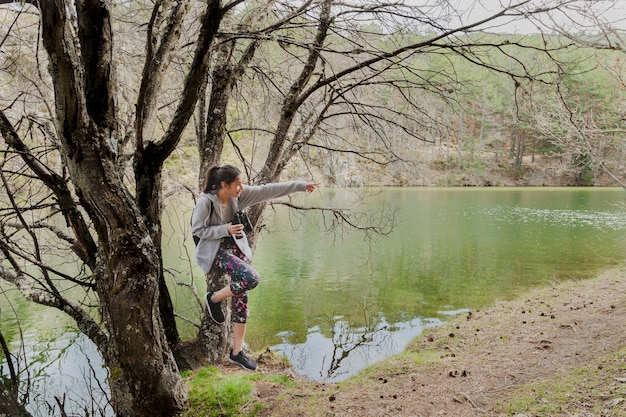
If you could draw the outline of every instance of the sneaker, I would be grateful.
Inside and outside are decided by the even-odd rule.
[[[224,315],[221,309],[221,303],[212,302],[211,299],[213,292],[208,292],[205,296],[205,300],[208,310],[209,314],[211,318],[215,323],[220,324],[224,323],[225,319]]]
[[[243,350],[238,353],[238,354],[233,356],[233,353],[231,349],[229,357],[229,362],[233,364],[238,365],[245,369],[254,371],[257,367],[256,362],[250,358],[245,354]]]

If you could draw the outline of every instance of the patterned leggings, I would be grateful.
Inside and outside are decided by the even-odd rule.
[[[231,238],[224,238],[221,242],[213,265],[217,267],[222,271],[231,277],[230,289],[234,295],[233,300],[233,314],[232,321],[235,323],[246,323],[248,316],[248,298],[247,291],[254,289],[259,283],[260,277],[257,271],[250,266],[250,261],[240,250]]]

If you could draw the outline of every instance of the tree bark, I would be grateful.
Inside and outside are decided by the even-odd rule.
[[[19,403],[13,394],[5,385],[1,379],[0,382],[0,411],[1,415],[5,415],[13,417],[31,417],[31,414],[27,412],[23,405]]]
[[[98,262],[99,279],[96,286],[103,321],[109,335],[107,343],[100,341],[98,347],[109,370],[109,382],[113,407],[117,416],[129,417],[158,416],[172,416],[183,410],[186,404],[186,391],[164,333],[159,306],[160,259],[158,250],[132,196],[128,191],[118,171],[117,154],[115,147],[115,111],[113,101],[99,96],[97,91],[115,91],[112,71],[102,71],[99,76],[86,83],[85,78],[112,61],[110,44],[98,37],[97,33],[79,31],[79,41],[70,37],[73,24],[63,0],[52,0],[40,3],[44,46],[50,58],[50,71],[54,82],[57,123],[62,153],[81,202],[92,220],[98,237],[101,257]],[[110,18],[105,4],[98,1],[84,1],[78,10],[78,27],[105,28],[110,27]],[[80,53],[97,49],[97,53],[90,53],[87,58]],[[107,30],[101,29],[101,36],[107,38]]]

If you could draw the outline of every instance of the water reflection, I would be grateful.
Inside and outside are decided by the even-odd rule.
[[[62,409],[68,415],[113,416],[113,412],[108,400],[107,370],[104,368],[102,359],[94,344],[83,334],[71,331],[62,333],[58,336],[41,339],[34,333],[24,334],[24,345],[20,346],[17,342],[10,346],[12,352],[22,352],[14,355],[19,359],[16,364],[19,368],[23,381],[29,384],[21,389],[21,395],[28,396],[27,403],[28,411],[34,416],[62,415]],[[0,366],[0,375],[5,375],[9,372],[5,361]]]
[[[622,230],[626,229],[626,217],[623,210],[611,211],[571,210],[543,209],[539,209],[524,207],[511,207],[498,206],[485,211],[494,221],[506,224],[523,223],[533,223],[572,227],[590,227],[597,230],[601,230],[607,228],[614,230]]]
[[[282,343],[275,345],[272,349],[286,356],[290,361],[295,371],[301,375],[305,375],[319,381],[340,381],[356,374],[364,367],[382,360],[392,355],[402,352],[406,346],[426,328],[440,324],[441,320],[417,318],[408,321],[392,324],[387,321],[383,315],[379,314],[363,327],[352,327],[349,322],[341,317],[336,317],[329,323],[330,333],[327,337],[322,326],[314,326],[308,329],[306,340],[301,343],[295,343],[291,340],[294,333],[282,332],[277,335],[282,339]]]

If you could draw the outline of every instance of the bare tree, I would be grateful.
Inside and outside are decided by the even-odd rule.
[[[109,370],[109,383],[115,414],[122,416],[173,416],[185,407],[187,394],[178,369],[218,361],[228,344],[227,329],[215,329],[202,312],[195,341],[182,341],[176,326],[174,307],[166,285],[161,247],[164,164],[184,139],[187,125],[195,111],[201,171],[221,159],[226,139],[235,146],[252,183],[276,182],[292,163],[317,164],[309,153],[345,155],[383,166],[403,159],[394,135],[403,134],[406,142],[427,140],[430,128],[439,123],[422,102],[435,98],[446,101],[450,91],[464,91],[455,70],[455,59],[510,77],[516,85],[524,81],[551,84],[564,72],[555,52],[575,45],[546,38],[543,44],[488,38],[481,32],[500,23],[567,12],[580,1],[569,0],[545,2],[518,1],[472,21],[445,1],[413,5],[400,2],[274,1],[165,0],[126,2],[94,0],[55,0],[20,2],[0,0],[0,4],[14,3],[15,8],[3,10],[11,22],[1,41],[6,46],[14,42],[2,57],[2,76],[17,88],[1,98],[0,130],[5,144],[0,161],[4,208],[0,210],[0,278],[15,286],[30,301],[64,311],[97,346]],[[81,265],[75,274],[68,274],[53,261],[59,255]],[[247,153],[240,147],[242,135],[258,137],[260,145]],[[549,66],[536,68],[531,53],[545,56]],[[502,66],[491,60],[494,54],[508,57],[510,65]],[[433,69],[427,62],[437,59],[450,64]],[[264,206],[257,206],[253,218],[258,225]],[[337,211],[337,218],[351,220]]]
[[[3,233],[2,246],[4,258],[2,276],[7,277],[31,300],[65,311],[97,346],[111,372],[109,382],[113,404],[117,414],[127,416],[172,415],[182,410],[186,402],[186,393],[169,343],[176,343],[169,297],[165,289],[160,252],[161,174],[163,162],[176,146],[195,105],[203,74],[207,67],[210,47],[224,12],[217,1],[208,3],[200,25],[192,69],[187,73],[186,85],[170,128],[159,141],[148,141],[142,128],[150,123],[154,103],[149,92],[158,91],[164,79],[156,75],[167,66],[178,33],[176,29],[183,3],[156,2],[150,22],[146,68],[137,113],[134,146],[134,196],[124,179],[124,167],[121,150],[124,138],[119,136],[115,96],[117,92],[113,54],[113,38],[110,3],[95,1],[66,2],[46,1],[38,4],[43,46],[47,52],[50,80],[54,93],[54,108],[50,113],[56,128],[43,136],[59,153],[63,168],[59,174],[41,160],[2,111],[0,115],[0,129],[6,142],[37,180],[35,187],[46,188],[46,205],[59,213],[74,236],[64,236],[67,245],[92,273],[73,279],[46,264],[42,238],[35,232],[45,218],[38,214],[40,203],[24,207],[18,201],[22,185],[19,178],[3,179],[12,211],[7,217],[16,223],[8,234]],[[100,319],[89,314],[88,305],[69,299],[62,285],[63,279],[82,286],[98,307]],[[29,259],[40,268],[41,278],[20,267],[20,259]],[[158,45],[156,57],[150,49],[154,44]],[[23,239],[30,240],[26,250]],[[163,12],[166,24],[159,19]],[[30,213],[28,221],[23,213]]]

